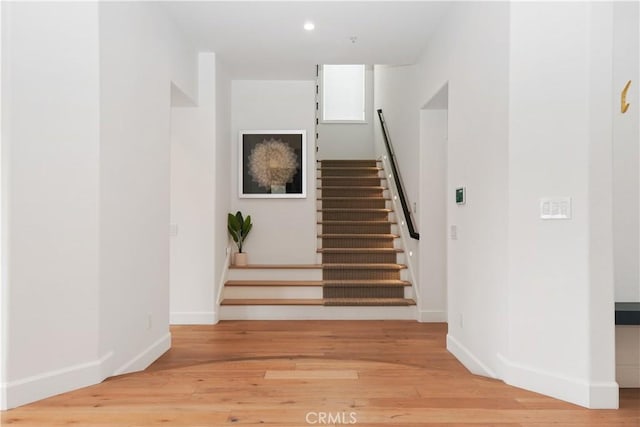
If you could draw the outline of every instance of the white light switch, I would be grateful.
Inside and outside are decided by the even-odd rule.
[[[572,214],[571,201],[571,197],[559,197],[555,198],[540,198],[540,219],[571,219]]]
[[[451,240],[457,240],[458,236],[457,227],[457,225],[451,225],[450,228],[450,236]]]
[[[178,225],[176,224],[170,224],[169,233],[170,231],[170,237],[176,237],[178,234]]]

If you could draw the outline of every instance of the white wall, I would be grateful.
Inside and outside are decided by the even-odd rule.
[[[100,354],[114,352],[106,371],[120,373],[142,369],[170,347],[169,320],[170,129],[170,86],[173,81],[189,98],[196,98],[189,90],[197,84],[181,84],[196,75],[196,53],[155,3],[100,3],[100,82],[101,86],[100,171],[100,282]],[[181,61],[181,66],[174,65],[175,60]]]
[[[610,5],[572,4],[513,4],[511,11],[509,194],[509,287],[509,363],[505,375],[510,383],[590,407],[617,407],[617,386],[614,381],[613,300],[611,223],[611,113],[607,105],[611,95],[611,26]],[[539,219],[539,197],[571,196],[573,213],[571,220],[545,221]]]
[[[620,96],[614,96],[612,100],[613,116],[613,178],[615,290],[615,300],[621,302],[640,301],[640,254],[639,245],[640,223],[639,208],[640,178],[639,174],[640,114],[639,102],[640,68],[640,5],[636,2],[614,2],[613,7],[614,28],[613,33],[613,86],[615,95],[621,92],[628,80],[633,80],[627,95],[629,109],[623,114],[620,110]],[[621,387],[640,387],[640,326],[616,326],[616,379]]]
[[[616,113],[613,118],[614,144],[613,152],[614,170],[614,248],[616,301],[640,301],[640,218],[639,214],[640,202],[640,153],[639,148],[640,134],[638,96],[640,83],[638,79],[640,75],[639,64],[640,63],[639,7],[638,2],[614,2],[613,7],[615,24],[613,33],[614,51],[614,88],[617,94],[621,92],[628,80],[633,80],[627,96],[630,107],[626,115],[620,112],[620,96],[613,97],[612,107]]]
[[[448,112],[446,107],[429,105],[421,113],[420,141],[421,175],[420,200],[430,201],[423,204],[417,217],[420,232],[418,273],[422,284],[419,305],[421,321],[446,321],[447,260],[447,164]],[[443,94],[448,98],[448,91],[445,86]]]
[[[314,107],[315,81],[254,81],[236,80],[232,82],[231,124],[232,133],[231,146],[231,211],[241,210],[245,214],[251,214],[254,226],[246,242],[246,251],[249,257],[249,263],[258,264],[311,264],[316,263],[316,163],[313,132],[315,116]],[[242,199],[238,197],[238,158],[239,148],[238,135],[241,130],[288,130],[304,129],[307,133],[307,197],[298,199]]]
[[[2,141],[8,138],[8,121],[7,108],[4,107],[5,101],[3,94],[8,88],[7,81],[4,77],[7,73],[7,65],[3,55],[7,52],[7,25],[5,9],[7,3],[0,3],[0,409],[7,408],[5,384],[6,380],[5,375],[6,369],[7,353],[6,349],[7,345],[6,341],[8,329],[8,306],[7,302],[8,296],[8,278],[6,274],[7,256],[7,239],[4,238],[9,226],[5,223],[7,204],[5,200],[5,192],[4,185],[8,162],[5,163],[7,156],[4,155],[5,147]]]
[[[317,159],[371,159],[375,158],[374,144],[373,139],[373,129],[375,125],[379,125],[377,117],[373,109],[374,87],[373,70],[373,66],[366,66],[365,73],[365,117],[366,123],[340,124],[341,123],[319,123],[317,129],[319,136],[317,142],[318,150]]]
[[[506,236],[507,111],[508,3],[467,3],[455,5],[430,42],[417,65],[400,67],[376,67],[376,108],[383,109],[409,200],[418,204],[418,215],[424,220],[443,211],[442,205],[434,207],[440,197],[436,188],[419,188],[422,182],[443,182],[442,171],[437,168],[426,167],[433,157],[442,158],[441,146],[417,146],[424,136],[420,134],[420,111],[448,82],[448,129],[446,195],[447,225],[458,225],[458,241],[448,241],[447,259],[448,307],[444,307],[445,299],[444,283],[437,274],[424,274],[426,254],[444,250],[441,242],[443,230],[439,230],[440,242],[429,237],[439,232],[424,225],[426,235],[422,235],[418,245],[420,264],[420,294],[434,296],[438,303],[421,306],[423,319],[430,319],[432,312],[448,312],[449,332],[449,347],[472,371],[495,377],[498,366],[497,351],[503,347],[505,334]],[[467,186],[467,203],[463,206],[455,206],[454,189],[459,186]]]
[[[3,3],[3,21],[11,25],[3,27],[3,120],[2,137],[2,198],[3,292],[9,312],[3,312],[4,374],[2,408],[11,407],[101,381],[107,376],[144,368],[168,348],[169,244],[169,149],[170,89],[172,81],[191,97],[195,86],[195,53],[156,5],[135,3]]]
[[[172,107],[171,112],[171,220],[172,228],[170,250],[170,323],[175,324],[200,324],[215,323],[215,286],[216,279],[214,266],[216,235],[227,231],[215,229],[216,183],[215,169],[216,153],[216,73],[215,53],[200,53],[199,58],[199,78],[197,107]]]
[[[6,400],[1,408],[11,407],[101,380],[98,361],[98,238],[99,234],[98,213],[99,105],[98,6],[90,3],[75,4],[3,3],[3,17],[8,25],[3,25],[3,85],[2,172],[3,176],[2,271],[3,303],[9,311],[3,314],[3,357]]]
[[[611,115],[608,107],[611,96],[611,6],[607,4],[503,3],[467,3],[454,5],[416,66],[376,68],[376,108],[383,108],[410,198],[425,194],[419,186],[438,170],[425,169],[430,154],[414,155],[421,136],[419,110],[448,82],[447,226],[457,225],[458,240],[447,240],[448,347],[471,371],[504,379],[510,383],[590,407],[616,407],[618,390],[613,378],[613,313],[611,187]],[[572,196],[575,217],[569,221],[540,221],[538,199],[545,196]],[[421,294],[442,291],[438,284],[420,274]],[[466,185],[468,202],[463,206],[455,206],[454,188]],[[419,249],[424,268],[425,239],[421,239]],[[433,201],[420,198],[418,209]]]
[[[231,80],[226,64],[217,57],[216,62],[216,144],[215,170],[216,190],[215,211],[214,215],[215,219],[214,226],[217,232],[215,240],[214,272],[215,284],[214,292],[216,296],[220,295],[226,276],[226,272],[229,264],[227,248],[230,248],[227,226],[227,216],[231,209],[231,186],[229,182],[230,177],[235,177],[235,170],[229,160],[236,145],[236,139],[231,130]]]

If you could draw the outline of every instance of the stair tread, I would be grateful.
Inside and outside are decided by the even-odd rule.
[[[403,253],[403,250],[398,248],[318,248],[317,251],[319,253]]]
[[[321,286],[323,281],[317,280],[230,280],[225,283],[225,286],[266,286],[264,287],[273,286]]]
[[[316,178],[319,179],[323,180],[328,179],[328,180],[335,179],[351,179],[355,180],[362,179],[378,179],[382,180],[387,178],[383,176],[358,176],[342,175],[340,176],[320,176]]]
[[[377,279],[365,280],[362,279],[358,280],[324,280],[321,282],[325,285],[342,285],[340,284],[349,285],[376,285],[399,286],[409,286],[412,284],[408,281],[403,280]]]
[[[357,306],[409,306],[416,305],[415,300],[406,298],[329,298],[325,299],[326,305],[339,306],[350,306],[348,305]]]
[[[384,169],[382,167],[374,166],[321,166],[316,169],[320,171],[325,170],[346,170],[379,171]]]
[[[358,269],[381,270],[398,270],[405,269],[408,267],[403,264],[374,263],[373,263],[324,263],[322,269]]]
[[[245,266],[241,266],[231,265],[230,268],[233,269],[318,269],[322,268],[321,264],[249,264]]]
[[[387,190],[388,188],[389,187],[381,186],[357,186],[353,185],[355,186],[317,186],[317,189],[323,190],[324,189],[335,190],[342,189],[346,189],[379,190]]]
[[[393,212],[393,210],[389,208],[323,208],[316,210],[319,212],[323,211],[332,212],[388,212]]]
[[[354,197],[349,196],[345,197],[333,196],[325,196],[317,198],[318,201],[327,200],[390,200],[392,199],[388,197],[376,196],[352,196]]]
[[[221,305],[240,305],[242,306],[255,305],[323,305],[323,299],[224,299],[221,301]]]
[[[379,159],[318,159],[317,162],[335,162],[339,163],[348,162],[381,162],[381,160]]]
[[[317,224],[342,225],[355,225],[359,224],[372,225],[393,224],[397,224],[397,221],[379,220],[324,220],[322,221],[318,221]]]
[[[401,236],[394,234],[377,234],[373,233],[367,234],[364,233],[360,234],[354,233],[346,233],[342,234],[333,233],[329,234],[319,234],[317,238],[336,239],[346,238],[351,239],[357,238],[368,239],[383,239],[381,238],[392,239],[398,238]]]

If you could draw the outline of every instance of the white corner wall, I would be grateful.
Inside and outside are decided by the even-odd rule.
[[[198,103],[192,107],[172,107],[171,112],[171,225],[170,264],[170,324],[212,324],[215,320],[215,270],[214,266],[216,235],[227,231],[215,229],[216,181],[215,173],[216,159],[216,59],[214,53],[199,53],[199,66]]]
[[[5,221],[7,204],[5,198],[6,191],[4,187],[5,174],[8,169],[5,154],[5,146],[2,141],[8,139],[8,120],[7,109],[5,105],[5,99],[3,95],[9,87],[5,78],[8,70],[4,54],[7,52],[8,40],[6,14],[4,10],[7,3],[0,3],[0,410],[7,408],[5,378],[7,354],[6,349],[7,345],[8,319],[8,278],[6,274],[7,252],[5,233],[9,230]]]
[[[640,146],[640,115],[638,107],[640,79],[640,51],[639,6],[638,2],[614,2],[613,9],[615,24],[613,30],[613,72],[614,90],[619,94],[628,81],[632,81],[627,96],[627,101],[631,106],[626,114],[620,113],[620,99],[616,96],[612,101],[612,107],[616,112],[613,119],[613,136],[614,226],[615,300],[622,302],[640,301]]]
[[[375,109],[383,109],[409,200],[417,203],[418,218],[422,221],[418,226],[421,238],[414,251],[420,261],[419,282],[421,298],[431,297],[430,301],[420,302],[423,320],[438,320],[442,313],[447,313],[449,326],[448,348],[474,372],[494,377],[499,368],[497,352],[504,347],[506,312],[505,298],[506,278],[507,105],[509,5],[505,3],[478,3],[454,4],[417,64],[413,66],[376,66]],[[447,132],[442,130],[431,136],[432,146],[426,139],[430,136],[421,134],[421,111],[448,82]],[[447,211],[446,226],[457,225],[459,240],[443,242],[444,230],[431,229],[424,221],[438,218]],[[425,255],[444,252],[447,260],[446,282],[436,270],[425,273]],[[459,186],[467,186],[467,204],[458,207],[454,201],[454,189]],[[441,169],[426,166],[435,158],[449,158],[445,178]],[[446,189],[421,187],[425,182],[446,184]],[[434,138],[441,138],[447,133],[446,154]],[[432,116],[432,120],[443,121],[443,114]],[[377,131],[378,148],[382,143]]]
[[[316,197],[316,159],[314,151],[314,123],[315,119],[314,102],[315,81],[266,81],[234,80],[232,84],[231,103],[231,170],[229,186],[231,190],[231,212],[240,210],[245,214],[250,214],[254,225],[245,247],[251,264],[317,264]],[[307,197],[298,199],[247,199],[238,197],[238,179],[239,131],[244,130],[297,130],[306,129],[307,159]]]
[[[24,3],[2,3],[3,20],[2,141],[2,268],[3,305],[2,318],[2,410],[101,381],[105,377],[144,368],[169,347],[169,152],[170,88],[172,82],[189,96],[193,96],[196,52],[181,36],[156,4],[143,3]]]
[[[622,90],[630,79],[632,83],[627,94],[628,110],[623,114],[620,110],[620,99],[615,95],[612,100],[612,107],[616,113],[613,118],[613,185],[615,292],[615,302],[640,302],[640,296],[640,163],[640,111],[638,107],[640,100],[640,8],[639,2],[614,2],[613,7],[614,28],[613,33],[613,85],[614,93]],[[616,327],[616,379],[620,387],[640,387],[640,326],[620,325]]]
[[[170,212],[170,83],[177,85],[189,98],[196,99],[195,94],[188,91],[198,83],[184,84],[196,75],[197,57],[195,50],[183,38],[158,4],[137,2],[121,3],[100,3],[100,77],[101,91],[100,104],[101,116],[100,139],[100,315],[100,354],[114,353],[106,368],[108,374],[119,374],[143,369],[170,347],[169,318],[169,234]],[[183,64],[178,67],[173,63],[177,60]]]
[[[221,294],[229,264],[228,256],[230,255],[229,237],[227,231],[227,216],[231,209],[231,185],[229,185],[229,177],[233,177],[235,170],[230,164],[231,152],[235,145],[235,139],[231,132],[231,79],[226,65],[220,59],[216,58],[216,144],[215,170],[216,192],[214,222],[215,230],[219,231],[216,235],[214,254],[214,292],[217,304]]]
[[[611,195],[611,111],[608,107],[611,96],[611,4],[582,3],[562,4],[542,3],[518,3],[511,6],[510,57],[509,233],[509,347],[504,378],[509,383],[589,407],[618,407],[618,394],[614,368],[614,346]],[[539,219],[539,200],[543,197],[571,197],[573,215],[570,220],[546,221]]]
[[[439,168],[425,168],[430,157],[441,155],[424,140],[429,131],[421,127],[420,112],[444,85],[448,85],[446,171],[447,227],[457,226],[457,240],[447,239],[447,274],[448,348],[474,373],[500,378],[509,383],[589,407],[617,407],[617,387],[614,375],[611,179],[611,46],[611,4],[601,3],[480,3],[454,4],[416,66],[376,67],[376,108],[383,108],[410,200],[418,200],[418,212],[434,199],[425,199],[429,191],[436,199],[439,193],[419,184],[441,179]],[[540,221],[539,197],[571,196],[575,216],[569,221]],[[442,295],[441,279],[424,274],[425,254],[442,248],[420,230],[420,295]],[[467,188],[467,204],[458,207],[454,201],[454,188],[461,186]],[[445,120],[432,114],[425,120]],[[416,157],[416,147],[420,140],[421,155]],[[429,227],[419,224],[428,233]]]
[[[2,271],[3,337],[2,410],[102,380],[98,352],[99,234],[98,214],[99,108],[98,5],[91,3],[3,3],[2,54],[3,77],[2,178]]]

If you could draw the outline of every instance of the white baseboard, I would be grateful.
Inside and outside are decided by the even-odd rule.
[[[418,321],[422,323],[446,323],[448,319],[447,320],[447,315],[446,311],[438,310],[420,310],[419,313]]]
[[[114,372],[113,375],[119,375],[144,370],[152,363],[170,349],[171,345],[171,334],[168,332],[152,344],[150,346]]]
[[[217,317],[215,312],[211,311],[212,312],[174,312],[170,313],[170,325],[202,325],[213,324],[217,323],[216,317]]]
[[[5,410],[27,404],[59,394],[96,384],[104,380],[103,367],[113,355],[111,352],[97,360],[78,364],[64,368],[47,372],[0,385],[3,389],[4,400],[0,409]]]
[[[497,355],[503,366],[504,380],[507,384],[536,392],[591,409],[618,409],[619,390],[617,382],[596,382],[590,383],[578,378],[573,378],[517,363],[508,360],[501,355]]]
[[[496,373],[479,360],[468,348],[463,345],[451,335],[447,333],[447,350],[455,356],[468,370],[474,374],[492,378],[498,378]]]

